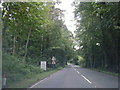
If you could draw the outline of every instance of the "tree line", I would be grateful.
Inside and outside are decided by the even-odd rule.
[[[39,62],[42,61],[47,61],[47,68],[51,68],[52,55],[56,57],[56,67],[65,65],[68,59],[72,57],[73,49],[73,36],[71,32],[69,31],[64,23],[64,19],[63,11],[58,8],[54,8],[56,3],[52,2],[5,2],[1,5],[3,6],[2,11],[2,18],[3,24],[2,35],[3,45],[2,49],[3,53],[3,72],[6,72],[8,79],[9,77],[9,82],[14,81],[16,81],[21,77],[25,75],[29,74],[33,72],[42,72],[39,67]]]
[[[79,49],[77,51],[78,55],[82,56],[81,64],[86,67],[98,68],[107,70],[115,72],[118,72],[119,68],[118,66],[120,58],[120,16],[120,3],[118,2],[82,2],[80,3],[76,3],[75,6],[76,7],[74,12],[75,14],[75,18],[77,22],[76,39],[77,40],[79,45]]]

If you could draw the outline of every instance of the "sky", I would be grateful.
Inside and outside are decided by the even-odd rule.
[[[72,4],[74,0],[60,0],[61,2],[61,4],[55,6],[56,8],[60,8],[61,10],[65,10],[64,14],[65,24],[67,26],[68,30],[72,32],[73,36],[75,36],[74,30],[75,32],[76,28],[76,24],[75,26],[76,22],[74,19],[74,12],[73,12],[75,8]],[[79,49],[79,47],[77,45],[73,48]]]
[[[70,5],[72,4],[74,0],[60,0],[61,2],[61,4],[55,6],[56,8],[60,8],[61,10],[65,10],[64,14],[65,18],[64,16],[66,27],[67,25],[68,30],[72,32],[74,36],[76,34],[74,32],[76,28],[75,24],[74,15],[73,10],[74,12],[74,6]]]

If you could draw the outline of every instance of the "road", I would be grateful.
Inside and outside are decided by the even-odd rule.
[[[116,77],[109,75],[99,72],[88,69],[83,68],[73,65],[68,65],[68,66],[59,71],[48,77],[36,83],[29,88],[118,88],[118,77]]]

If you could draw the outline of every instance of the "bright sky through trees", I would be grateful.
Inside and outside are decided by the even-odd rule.
[[[64,19],[65,17],[65,23],[69,31],[70,30],[75,36],[74,30],[75,32],[76,27],[75,24],[74,15],[73,10],[74,12],[74,6],[72,6],[72,4],[74,0],[60,0],[61,3],[58,5],[56,5],[56,7],[62,9],[60,10],[65,10],[64,15],[65,15]]]

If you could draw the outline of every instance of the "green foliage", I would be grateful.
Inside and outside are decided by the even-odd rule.
[[[3,3],[3,12],[2,16],[4,28],[3,29],[3,50],[7,52],[13,54],[11,55],[16,55],[24,58],[26,63],[37,64],[42,60],[50,60],[51,56],[47,53],[49,53],[49,49],[53,47],[59,47],[63,50],[59,52],[61,53],[62,51],[65,55],[65,57],[71,57],[69,50],[72,52],[72,34],[68,31],[66,27],[63,23],[62,16],[63,18],[62,10],[59,9],[54,7],[54,3],[47,3],[38,2],[40,3],[34,2],[26,2],[7,2]],[[58,62],[59,63],[61,59],[59,57]],[[18,9],[19,7],[19,11]]]
[[[73,60],[69,60],[71,61],[69,62],[77,65],[80,65],[81,67],[85,67],[85,63],[86,63],[84,58],[81,56],[77,55],[73,57]]]
[[[86,66],[85,65],[85,59],[82,57],[78,55],[78,64],[82,67]]]
[[[63,11],[57,8],[55,8],[55,4],[51,2],[5,2],[1,5],[3,5],[2,17],[3,23],[3,71],[7,73],[8,81],[8,83],[12,82],[16,82],[16,81],[29,76],[28,74],[32,74],[44,72],[40,69],[39,62],[42,61],[47,61],[47,65],[48,69],[46,70],[51,70],[51,61],[53,54],[56,58],[57,63],[56,67],[63,66],[65,65],[67,60],[71,58],[72,58],[74,52],[73,47],[73,35],[69,32],[67,28],[64,24],[63,17]]]
[[[29,74],[35,73],[33,74],[38,73],[44,72],[38,67],[40,66],[37,66],[33,65],[35,66],[27,64],[21,60],[23,60],[23,58],[19,58],[14,56],[9,55],[11,54],[4,53],[3,56],[3,70],[2,71],[6,73],[7,79],[7,83],[9,86],[9,83],[12,83],[20,80],[27,77],[28,73]]]
[[[78,58],[79,57],[75,56],[73,58],[73,63],[76,65],[78,65]]]
[[[118,29],[114,28],[120,26],[119,22],[118,13],[120,9],[119,7],[119,3],[107,2],[83,2],[76,5],[75,16],[76,19],[78,24],[77,27],[76,35],[76,39],[79,43],[79,50],[77,51],[78,55],[82,56],[84,58],[86,67],[103,68],[117,72],[118,70],[118,61],[120,58],[119,54],[120,46],[119,40],[120,42],[120,32],[119,34],[120,29],[116,28]]]

